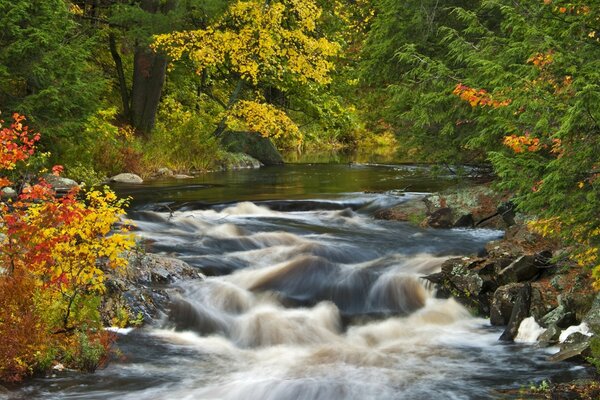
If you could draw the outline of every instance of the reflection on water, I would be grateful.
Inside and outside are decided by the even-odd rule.
[[[418,197],[419,193],[400,191],[406,188],[421,192],[451,185],[451,181],[431,181],[417,169],[409,170],[393,167],[297,166],[288,168],[206,176],[180,186],[165,182],[151,188],[120,188],[136,195],[136,208],[131,215],[137,225],[137,234],[152,243],[153,250],[177,256],[209,276],[205,281],[180,282],[177,296],[161,320],[149,327],[119,336],[122,356],[94,375],[76,374],[37,380],[13,392],[16,399],[203,399],[248,400],[483,399],[496,397],[494,390],[549,378],[565,378],[586,373],[565,364],[547,362],[545,353],[532,346],[498,343],[500,332],[484,320],[474,318],[456,301],[436,299],[434,289],[420,278],[436,270],[448,256],[479,252],[487,241],[499,237],[500,232],[487,230],[426,230],[409,224],[375,220],[372,215],[379,209]]]

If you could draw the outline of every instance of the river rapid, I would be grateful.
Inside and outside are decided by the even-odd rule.
[[[437,271],[445,258],[481,252],[486,242],[500,237],[502,232],[482,229],[431,230],[419,228],[409,223],[375,220],[374,212],[428,192],[457,185],[450,177],[429,178],[424,167],[357,165],[294,165],[279,168],[208,174],[193,180],[117,188],[121,193],[134,196],[131,218],[151,251],[179,257],[206,275],[207,279],[178,283],[176,299],[161,319],[142,329],[121,331],[117,342],[121,355],[95,374],[62,373],[54,377],[36,379],[14,391],[10,399],[91,399],[304,400],[475,399],[498,398],[498,390],[550,379],[567,379],[578,375],[581,370],[571,364],[546,362],[547,353],[531,345],[499,343],[501,330],[490,326],[489,321],[474,317],[453,299],[436,299],[435,290],[421,276]]]

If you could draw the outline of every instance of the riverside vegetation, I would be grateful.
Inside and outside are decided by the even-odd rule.
[[[222,168],[233,160],[226,138],[236,131],[270,139],[280,151],[341,148],[355,150],[373,144],[395,149],[402,160],[434,162],[458,173],[452,165],[470,163],[491,165],[495,173],[494,188],[510,192],[515,209],[532,217],[527,228],[548,240],[558,241],[565,250],[559,254],[592,274],[583,284],[597,289],[600,281],[600,205],[598,183],[600,176],[600,4],[597,0],[579,1],[547,0],[508,1],[366,0],[351,1],[237,0],[43,1],[17,0],[0,2],[0,108],[6,113],[18,113],[2,129],[2,188],[15,188],[15,200],[2,200],[3,301],[11,303],[3,308],[1,339],[21,340],[6,329],[20,325],[31,327],[32,334],[18,344],[0,348],[22,353],[7,354],[2,374],[7,379],[16,379],[34,370],[47,368],[54,360],[70,361],[87,370],[96,365],[109,339],[100,329],[97,305],[103,291],[103,268],[124,266],[122,252],[132,245],[130,238],[109,232],[116,228],[125,203],[108,191],[70,192],[61,198],[34,177],[44,162],[62,164],[67,175],[77,180],[96,184],[104,176],[126,171],[150,176],[161,167],[187,172]],[[22,115],[41,137],[26,130]],[[34,231],[39,241],[22,241]],[[30,310],[19,316],[10,309]]]

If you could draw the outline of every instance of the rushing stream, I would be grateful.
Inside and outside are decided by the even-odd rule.
[[[163,318],[148,328],[120,333],[118,344],[123,356],[93,375],[70,373],[52,378],[38,379],[15,391],[15,399],[191,399],[256,400],[481,399],[498,397],[496,390],[550,379],[577,376],[581,371],[569,364],[547,362],[547,353],[532,346],[497,342],[501,330],[490,327],[487,320],[475,318],[454,300],[435,299],[434,289],[420,277],[437,270],[445,258],[480,252],[487,241],[500,237],[500,232],[488,230],[425,230],[406,223],[374,220],[375,211],[408,200],[420,193],[455,185],[451,178],[430,179],[417,167],[345,165],[306,165],[238,172],[208,174],[192,181],[166,182],[148,186],[119,188],[122,193],[134,195],[132,218],[153,251],[178,256],[208,276],[206,280],[183,282],[177,288],[180,295]]]

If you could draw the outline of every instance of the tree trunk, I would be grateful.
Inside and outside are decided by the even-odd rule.
[[[162,90],[166,77],[167,63],[167,59],[165,55],[154,52],[145,45],[139,45],[135,47],[134,58],[133,83],[131,94],[131,105],[130,110],[132,127],[147,136],[154,127],[157,112]],[[177,4],[177,0],[141,0],[140,5],[143,10],[150,13],[166,13],[174,8]]]
[[[122,100],[123,108],[123,116],[128,119],[129,119],[131,115],[130,106],[130,100],[129,93],[125,77],[122,60],[117,48],[116,39],[114,33],[110,31],[109,36],[109,43],[110,51],[114,61],[117,72],[120,92]]]
[[[167,60],[164,55],[153,53],[150,49],[143,47],[139,47],[135,49],[134,60],[133,83],[131,98],[131,110],[130,108],[132,126],[145,135],[149,133],[154,128],[156,116],[163,86],[165,81],[166,74]]]

